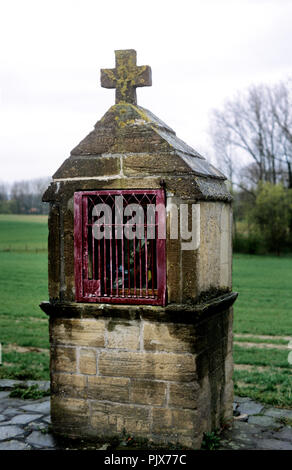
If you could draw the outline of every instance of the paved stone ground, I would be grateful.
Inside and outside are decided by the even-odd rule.
[[[249,450],[253,449],[264,450],[292,450],[292,410],[275,408],[255,402],[246,397],[235,397],[234,410],[234,423],[232,429],[224,431],[221,436],[221,449],[228,450]]]
[[[255,449],[278,450],[292,450],[292,410],[288,410],[270,407],[255,402],[248,398],[236,397],[234,405],[234,424],[232,428],[225,430],[221,436],[221,442],[220,449],[225,450],[244,450]],[[0,450],[67,449],[56,440],[50,431],[50,402],[48,397],[37,400],[26,400],[9,397],[10,391],[18,381],[8,380],[0,380]],[[26,385],[32,385],[37,383],[40,389],[45,390],[49,389],[49,382],[40,382],[28,381]],[[107,450],[109,444],[102,444],[98,450]]]

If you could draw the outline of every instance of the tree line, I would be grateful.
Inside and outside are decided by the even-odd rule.
[[[48,214],[48,204],[42,202],[42,196],[50,181],[49,177],[45,178],[40,178],[24,181],[20,181],[9,184],[4,182],[0,182],[0,213],[5,214]]]
[[[234,250],[252,253],[273,252],[279,254],[284,251],[292,251],[292,80],[288,79],[272,85],[254,85],[239,93],[233,98],[226,101],[222,109],[213,110],[210,122],[210,133],[217,164],[225,173],[229,180],[234,199]]]

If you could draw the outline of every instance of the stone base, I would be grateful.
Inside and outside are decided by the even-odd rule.
[[[177,444],[195,449],[200,448],[204,433],[220,427],[223,423],[232,418],[233,407],[232,314],[232,306],[221,311],[193,318],[191,324],[146,320],[142,315],[134,320],[109,317],[61,318],[52,315],[50,319],[51,365],[51,416],[54,432],[65,437],[87,439],[98,439],[132,434],[135,438],[146,438],[158,444]],[[139,307],[128,307],[133,310],[139,311]]]

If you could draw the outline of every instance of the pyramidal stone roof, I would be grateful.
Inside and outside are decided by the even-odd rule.
[[[171,176],[171,180],[166,188],[172,190],[175,186],[178,192],[183,192],[188,184],[189,190],[185,193],[190,195],[194,189],[198,197],[216,200],[230,200],[231,198],[225,184],[226,177],[195,150],[177,137],[175,131],[148,110],[137,105],[136,88],[142,86],[150,86],[152,82],[150,66],[136,66],[136,52],[132,50],[115,51],[116,59],[116,69],[101,69],[101,86],[108,88],[115,88],[116,94],[116,102],[95,125],[93,130],[72,150],[70,155],[53,176],[53,186],[44,196],[44,200],[53,200],[57,190],[54,185],[79,179],[92,179],[107,180],[109,174],[111,179],[127,177],[143,177],[147,176],[162,177]],[[174,184],[174,179],[181,180],[180,176],[185,180]]]
[[[122,102],[111,107],[101,120],[96,123],[94,130],[71,151],[71,156],[81,156],[119,154],[127,154],[132,153],[141,154],[141,158],[145,158],[145,154],[172,154],[176,155],[185,162],[191,172],[199,175],[212,177],[221,179],[225,179],[224,175],[209,163],[199,153],[176,136],[175,132],[167,125],[152,113],[148,110],[136,105]],[[57,177],[58,172],[53,176]]]

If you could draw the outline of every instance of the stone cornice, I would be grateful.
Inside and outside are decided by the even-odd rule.
[[[221,311],[226,310],[232,306],[238,296],[238,292],[231,292],[218,297],[212,298],[204,302],[196,304],[170,304],[164,307],[144,305],[139,305],[95,304],[88,303],[60,302],[42,302],[40,305],[41,309],[50,317],[70,318],[84,318],[113,317],[133,320],[138,319],[142,319],[160,322],[185,323],[195,323]]]

